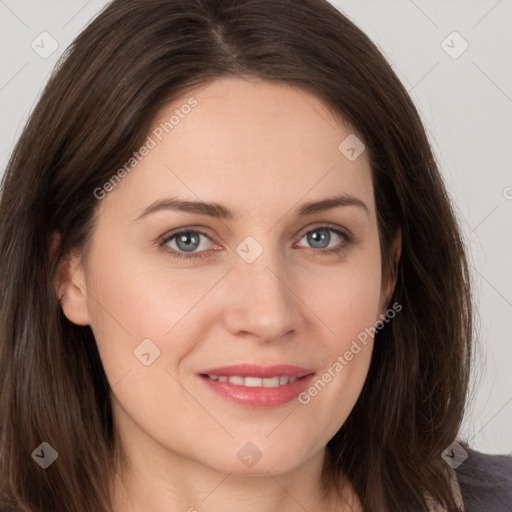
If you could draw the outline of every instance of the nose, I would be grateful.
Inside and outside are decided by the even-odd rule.
[[[279,341],[296,330],[300,329],[300,324],[303,320],[301,312],[302,304],[289,278],[289,273],[284,272],[281,267],[275,264],[271,265],[269,259],[262,258],[250,264],[240,260],[230,274],[230,281],[228,285],[231,291],[225,304],[226,308],[224,314],[226,329],[235,336],[258,339],[267,343]]]

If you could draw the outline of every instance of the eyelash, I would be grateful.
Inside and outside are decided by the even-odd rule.
[[[337,247],[326,249],[317,249],[311,248],[316,253],[329,256],[335,256],[339,255],[348,249],[352,241],[352,237],[346,233],[338,229],[336,229],[328,225],[319,225],[302,233],[299,240],[309,233],[318,230],[325,230],[333,232],[345,240]],[[180,252],[173,249],[167,249],[165,245],[178,236],[185,233],[190,235],[190,233],[203,235],[208,238],[210,238],[207,234],[197,230],[191,229],[183,229],[163,239],[160,244],[163,250],[173,257],[180,259],[190,259],[190,260],[207,257],[206,251],[202,251],[194,253],[190,253]]]

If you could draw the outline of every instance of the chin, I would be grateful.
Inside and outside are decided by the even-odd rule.
[[[299,467],[307,461],[311,456],[304,452],[304,447],[299,447],[287,446],[282,442],[277,443],[275,447],[267,441],[266,447],[257,448],[257,441],[253,443],[249,442],[245,443],[233,452],[231,449],[218,454],[211,454],[210,460],[204,460],[204,455],[202,458],[204,464],[219,472],[242,476],[263,476],[285,474]]]

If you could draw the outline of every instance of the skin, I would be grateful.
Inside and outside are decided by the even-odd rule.
[[[324,104],[315,96],[287,85],[237,78],[224,78],[190,92],[162,108],[154,122],[155,128],[193,95],[198,104],[100,203],[87,262],[78,251],[63,262],[57,287],[65,314],[71,322],[92,327],[113,393],[114,418],[129,463],[113,486],[116,511],[228,511],[363,510],[348,484],[341,499],[320,494],[320,473],[327,443],[345,421],[360,394],[368,370],[373,339],[305,406],[294,400],[282,406],[266,409],[243,407],[213,393],[195,373],[203,369],[241,363],[267,365],[284,363],[310,368],[320,377],[367,327],[374,326],[386,310],[394,284],[381,275],[381,257],[370,167],[365,153],[351,162],[337,148],[351,131],[337,122]],[[191,201],[214,201],[232,209],[236,219],[220,219],[194,213],[163,210],[136,220],[149,204],[172,195]],[[160,247],[158,239],[180,228],[198,229],[205,234],[195,252],[203,251],[204,259],[175,259],[165,249],[179,251],[176,239]],[[344,206],[301,218],[293,211],[303,203],[327,198],[336,193],[352,194],[368,207]],[[333,233],[320,249],[305,235],[324,223],[352,232],[354,239],[341,254],[320,254],[321,248],[339,246],[347,241]],[[160,357],[145,367],[132,352],[147,337],[160,349]],[[250,235],[264,250],[254,262],[248,264],[235,250]],[[263,457],[251,467],[244,466],[236,455],[248,441],[255,445]],[[399,257],[400,238],[394,245]]]

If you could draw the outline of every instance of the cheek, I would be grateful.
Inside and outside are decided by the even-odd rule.
[[[359,396],[368,372],[373,346],[374,329],[380,314],[381,283],[380,258],[378,246],[372,251],[368,251],[352,264],[341,268],[328,279],[324,279],[309,295],[319,317],[328,329],[319,348],[323,353],[323,367],[314,383],[298,399],[303,406],[310,409],[310,417],[318,420],[318,424],[328,428],[330,436],[334,435],[349,415]]]
[[[307,292],[308,302],[328,329],[331,335],[324,338],[330,354],[339,354],[345,352],[349,348],[351,341],[367,328],[374,326],[380,313],[381,289],[381,273],[380,254],[378,242],[374,242],[357,252],[336,269],[331,268],[322,275],[315,275],[311,277],[311,283]]]
[[[207,271],[198,269],[171,267],[164,257],[150,258],[128,249],[115,251],[108,248],[122,246],[122,240],[97,238],[96,248],[91,253],[90,279],[87,284],[89,296],[88,305],[91,316],[91,324],[106,373],[111,383],[116,381],[128,371],[141,365],[134,353],[144,340],[150,339],[157,348],[153,348],[159,355],[154,365],[165,367],[164,361],[173,367],[193,348],[192,341],[200,335],[195,316],[196,311],[203,311],[202,302],[213,288],[224,270]]]

